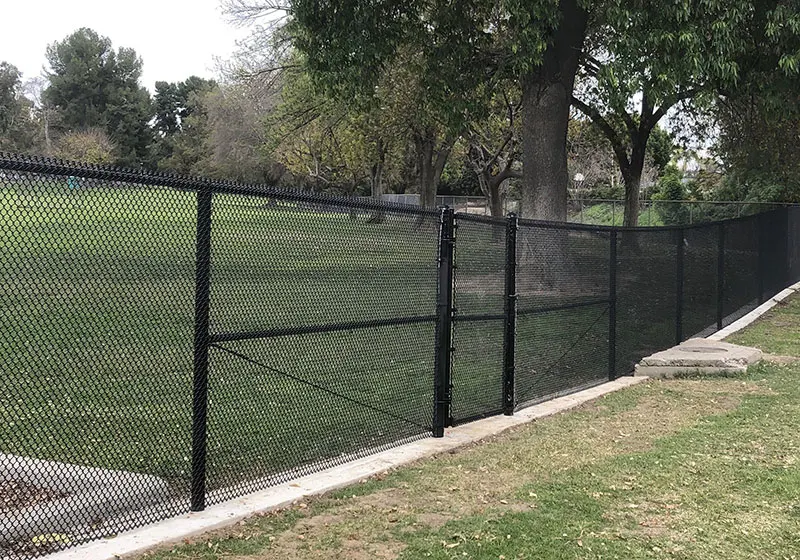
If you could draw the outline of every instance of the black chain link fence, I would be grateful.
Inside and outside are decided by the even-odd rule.
[[[214,181],[0,154],[0,520],[0,559],[35,556],[195,510],[424,436],[443,434],[444,427],[502,413],[629,373],[638,359],[691,337],[716,331],[800,277],[800,209],[784,208],[752,217],[684,228],[624,229],[493,218]]]

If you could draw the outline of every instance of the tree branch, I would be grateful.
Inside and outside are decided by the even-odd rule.
[[[665,115],[670,108],[679,102],[694,97],[699,92],[699,88],[690,88],[671,97],[667,97],[658,109],[653,113],[652,120],[652,126],[655,126]]]
[[[630,165],[625,146],[617,132],[601,114],[597,109],[591,106],[574,96],[572,96],[572,103],[600,129],[610,142],[615,153],[620,163],[626,167]]]

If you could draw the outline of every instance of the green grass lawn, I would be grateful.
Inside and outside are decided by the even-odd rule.
[[[192,356],[194,303],[195,194],[160,188],[112,189],[89,184],[71,192],[61,180],[37,180],[0,189],[0,317],[0,452],[152,474],[165,478],[185,496],[191,465]],[[213,347],[211,351],[209,414],[209,489],[231,488],[255,479],[429,432],[433,405],[434,325],[420,324],[223,343],[224,347],[253,359],[259,366]],[[435,314],[437,219],[389,214],[382,224],[366,224],[368,216],[282,204],[276,207],[256,197],[216,195],[212,239],[211,332],[234,332]],[[502,320],[457,324],[454,363],[454,414],[457,420],[498,411],[501,397]],[[459,235],[456,305],[461,313],[501,313],[505,238],[481,224],[462,225]],[[528,372],[536,394],[575,386],[569,374],[583,354],[568,351],[582,335],[587,316],[580,309],[537,319]],[[575,297],[568,293],[533,297],[530,305],[544,305]],[[577,248],[590,260],[595,246],[584,244]],[[606,348],[607,341],[598,339],[581,347]],[[309,383],[347,397],[334,397]]]
[[[195,194],[165,189],[113,189],[90,187],[74,192],[50,182],[0,190],[0,321],[4,326],[0,341],[0,451],[62,461],[157,474],[185,490],[190,466],[191,396],[194,299]],[[211,351],[209,419],[209,485],[212,489],[428,431],[432,408],[433,324],[413,325],[223,344],[273,369],[254,366],[217,349]],[[212,332],[229,332],[433,314],[435,310],[436,223],[392,216],[381,224],[365,226],[366,215],[306,210],[289,206],[267,207],[263,199],[219,195],[214,202],[211,308]],[[359,406],[298,382],[300,378],[372,406]],[[374,409],[391,410],[398,420]]]
[[[794,297],[780,303],[772,310],[746,329],[733,334],[726,340],[733,343],[757,347],[775,355],[800,356],[800,336],[798,332],[798,326],[800,326],[800,298]]]
[[[195,194],[157,187],[112,189],[90,184],[70,191],[61,180],[37,180],[0,189],[0,321],[4,326],[0,342],[0,452],[155,474],[185,490],[190,467],[191,393],[194,298]],[[211,351],[209,422],[209,486],[218,488],[426,432],[432,417],[433,323],[224,343],[226,349],[245,354],[262,365],[255,365],[215,348]],[[232,332],[434,314],[436,291],[436,220],[389,214],[382,224],[366,224],[368,214],[305,209],[293,204],[270,205],[262,198],[218,194],[214,200],[212,244],[211,331]],[[520,317],[517,349],[518,401],[523,402],[606,377],[607,309],[603,305]],[[619,373],[626,373],[638,357],[672,343],[671,302],[668,289],[640,289],[652,276],[669,277],[675,255],[643,246],[639,252],[620,252]],[[503,321],[456,323],[453,369],[455,420],[497,412],[501,397]],[[503,313],[504,227],[463,221],[458,231],[455,303],[459,315]],[[607,297],[607,236],[590,232],[572,232],[566,240],[572,262],[548,294],[535,287],[520,293],[521,310]],[[548,231],[522,229],[519,246],[536,245]],[[519,278],[534,277],[542,264],[522,256]],[[333,397],[298,380],[304,380],[363,403]]]
[[[717,204],[713,202],[706,203],[693,201],[675,202],[660,201],[654,200],[647,203],[640,211],[638,222],[638,226],[664,226],[694,224],[730,219],[766,211],[779,206],[773,206],[741,203],[737,204]],[[623,225],[624,204],[621,200],[615,204],[585,200],[583,204],[583,210],[570,209],[569,221],[601,225],[614,225],[619,226]]]
[[[800,363],[785,366],[763,363],[738,376],[653,381],[605,397],[580,409],[536,422],[457,453],[420,462],[326,496],[302,502],[287,510],[252,518],[236,526],[142,556],[151,560],[326,558],[473,559],[623,559],[792,558],[800,547],[799,457],[800,449]],[[735,337],[736,341],[756,343],[772,354],[800,353],[800,316],[796,298]]]
[[[569,221],[589,224],[615,226],[622,226],[624,217],[624,206],[621,202],[617,204],[613,205],[609,203],[592,203],[586,200],[583,210],[574,211],[569,217]],[[638,226],[658,226],[669,225],[664,222],[662,215],[656,210],[645,208],[640,213],[638,221]]]

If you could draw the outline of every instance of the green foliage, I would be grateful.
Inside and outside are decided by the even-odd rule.
[[[686,190],[682,180],[683,175],[676,165],[670,164],[666,168],[663,174],[659,179],[656,190],[652,197],[655,202],[654,206],[663,223],[671,225],[689,223],[689,209],[686,204],[657,201],[682,201],[686,199]]]
[[[652,197],[655,200],[684,200],[686,197],[684,186],[682,182],[683,175],[676,165],[670,163],[666,168],[658,181],[656,189]]]
[[[87,28],[81,28],[62,40],[51,44],[47,49],[47,59],[50,66],[50,84],[44,94],[47,101],[55,107],[65,132],[101,128],[106,132],[116,146],[115,158],[117,162],[129,165],[147,161],[148,148],[152,141],[152,132],[148,124],[152,114],[149,92],[138,84],[143,63],[132,49],[122,48],[114,51],[110,40]]]
[[[540,64],[552,29],[556,26],[559,13],[557,4],[548,0],[529,2],[506,0],[497,3],[475,0],[464,2],[434,1],[350,0],[325,6],[314,0],[293,0],[289,31],[293,44],[302,54],[315,83],[336,97],[368,103],[373,100],[372,92],[382,79],[384,71],[404,52],[414,52],[417,60],[418,79],[425,89],[425,101],[435,108],[440,121],[449,129],[462,130],[473,116],[484,114],[495,84],[508,79],[516,81],[520,73]]]
[[[266,140],[265,120],[277,101],[276,93],[269,83],[263,83],[257,79],[227,83],[209,92],[204,96],[203,104],[208,116],[207,157],[205,166],[211,176],[254,183],[278,183],[286,171],[264,147]]]
[[[672,136],[669,132],[660,126],[656,125],[653,129],[648,140],[647,147],[647,154],[659,173],[663,173],[672,159],[676,149]]]
[[[722,184],[716,193],[719,198],[725,200],[738,200],[752,202],[782,202],[795,203],[800,202],[800,176],[793,173],[786,173],[779,170],[772,171],[760,169],[743,170],[733,170],[727,174]]]
[[[267,148],[290,173],[296,186],[347,193],[376,194],[389,191],[404,192],[414,181],[413,138],[416,131],[428,129],[440,132],[419,103],[421,90],[415,78],[416,68],[414,58],[397,58],[392,67],[387,69],[373,92],[369,103],[359,105],[331,96],[330,92],[316,86],[311,76],[303,66],[285,74],[278,104],[265,120],[267,132]]]
[[[800,201],[800,160],[797,156],[800,148],[800,74],[781,66],[785,52],[770,46],[769,38],[756,35],[752,40],[752,55],[741,57],[741,64],[746,70],[740,83],[717,98],[711,113],[720,130],[715,150],[726,165],[728,175],[721,190],[721,195],[738,200],[749,200],[795,202]],[[800,41],[795,33],[794,42],[786,39],[787,49],[800,48]],[[777,32],[769,26],[764,34],[769,35]]]
[[[656,124],[677,104],[705,96],[712,96],[720,89],[735,89],[742,79],[743,59],[761,56],[763,49],[777,54],[769,64],[777,70],[779,66],[777,58],[792,50],[791,42],[799,35],[795,30],[781,34],[768,32],[770,23],[776,18],[788,26],[798,8],[784,9],[782,0],[762,2],[751,0],[710,0],[702,3],[680,2],[632,2],[628,0],[608,0],[596,14],[598,18],[591,28],[578,106],[601,127],[615,148],[628,191],[634,194],[639,187],[642,161]],[[647,149],[657,166],[663,168],[669,160],[665,140],[662,135],[656,141],[659,146]]]
[[[34,121],[32,103],[22,95],[21,73],[15,66],[5,62],[0,62],[0,150],[21,152],[28,151],[34,146],[37,139],[37,125]]]
[[[155,121],[154,119],[155,140],[150,148],[152,160],[160,167],[188,173],[200,170],[195,167],[205,155],[203,145],[208,134],[207,119],[204,113],[203,100],[206,94],[219,88],[215,81],[192,76],[182,82],[170,83],[162,81],[156,82],[156,92],[154,97]]]

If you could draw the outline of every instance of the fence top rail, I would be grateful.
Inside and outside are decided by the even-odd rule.
[[[218,179],[213,179],[162,172],[84,163],[53,158],[12,153],[0,151],[0,171],[9,171],[104,180],[138,184],[146,186],[159,186],[195,192],[205,190],[220,194],[234,194],[267,198],[286,201],[315,203],[357,209],[409,214],[434,217],[439,215],[440,209],[428,209],[413,205],[381,201],[372,198],[339,196],[330,194],[277,187],[263,184],[250,184]],[[557,222],[521,218],[518,223],[522,226],[558,229],[593,231],[663,231],[699,228],[715,224],[747,220],[754,215],[722,220],[685,225],[625,227]],[[770,214],[782,208],[800,206],[792,203],[763,203],[724,201],[716,201],[707,204],[756,204],[782,207],[755,215]],[[487,223],[502,223],[504,219],[458,212],[459,219]],[[599,202],[622,202],[602,199],[583,199]],[[688,201],[658,201],[663,202],[684,202]]]
[[[681,204],[704,205],[745,205],[768,206],[793,207],[800,206],[800,203],[782,202],[751,201],[713,200],[708,201],[700,200],[672,200],[649,199],[645,200],[641,200],[639,204],[658,204],[662,203]],[[621,205],[625,205],[625,200],[621,199],[578,198],[570,198],[568,202],[599,203],[597,204],[608,203],[615,203]]]
[[[654,226],[613,226],[539,220],[520,218],[518,222],[520,227],[533,227],[540,228],[604,232],[616,231],[621,232],[657,232],[698,229],[723,224],[735,223],[772,216],[777,216],[779,212],[784,211],[787,207],[783,207],[741,217],[682,225]]]
[[[434,209],[426,209],[419,206],[337,195],[277,187],[264,184],[253,184],[160,172],[85,163],[46,157],[10,153],[0,151],[0,172],[5,171],[72,177],[139,184],[145,186],[159,186],[195,192],[200,191],[208,191],[218,194],[234,194],[267,198],[286,201],[316,203],[358,209],[431,216],[438,216],[438,211]]]

